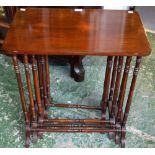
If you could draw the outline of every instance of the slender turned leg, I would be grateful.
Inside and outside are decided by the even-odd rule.
[[[142,57],[138,56],[136,60],[135,68],[134,69],[133,76],[131,84],[129,93],[126,106],[123,119],[122,124],[122,128],[121,143],[121,147],[125,147],[125,142],[126,128],[126,124],[128,116],[128,115],[130,108],[131,104],[134,91],[137,78],[140,65]]]
[[[123,61],[123,57],[119,57],[119,60],[117,69],[117,73],[116,77],[115,86],[114,90],[112,103],[110,115],[110,119],[111,125],[114,125],[115,123],[115,114],[116,106],[118,95],[118,94],[120,87],[120,83],[122,71]],[[112,138],[113,138],[115,134],[116,133],[111,133],[109,134],[111,139]]]
[[[123,108],[122,110],[123,106],[124,98],[125,94],[127,81],[128,77],[129,69],[130,69],[130,65],[132,57],[127,57],[125,66],[123,76],[120,90],[119,97],[117,103],[118,107],[116,119],[116,128],[121,130],[121,125],[123,113]],[[118,132],[116,132],[116,137],[115,137],[116,139],[115,140],[117,144],[120,143],[120,133]]]
[[[110,119],[111,113],[110,114],[111,110],[112,103],[114,91],[116,76],[117,68],[118,60],[118,56],[116,56],[114,60],[113,69],[111,81],[110,90],[108,104],[109,115],[109,119]],[[112,139],[114,135],[114,133],[109,132],[109,134],[108,134],[110,139]],[[115,123],[113,122],[110,124],[112,125]]]
[[[33,77],[35,92],[36,101],[38,109],[38,125],[42,126],[43,121],[45,113],[44,115],[44,111],[41,103],[41,97],[40,93],[41,93],[39,89],[39,80],[38,75],[39,73],[40,74],[38,69],[38,74],[37,73],[37,66],[36,68],[37,64],[37,61],[34,55],[32,55],[32,67]],[[38,133],[39,136],[42,134]]]
[[[27,84],[28,91],[29,95],[30,105],[30,109],[32,116],[32,126],[33,128],[37,128],[37,119],[35,111],[35,107],[34,102],[32,89],[30,77],[29,68],[28,58],[27,55],[24,55],[24,59],[23,63],[24,61],[25,72]],[[36,142],[37,140],[37,133],[35,132],[33,132],[33,142]]]
[[[37,71],[37,67],[36,69],[37,62],[35,57],[33,54],[32,59],[32,68],[33,76],[34,84],[35,92],[36,100],[38,108],[38,112],[39,116],[42,116],[43,112],[43,108],[41,102],[41,97],[39,89],[39,81]]]
[[[47,87],[46,82],[47,84],[46,78],[46,74],[45,61],[45,57],[43,56],[41,56],[41,60],[42,68],[41,66],[42,70],[42,76],[43,84],[43,88],[44,102],[45,110],[47,110],[48,109],[49,101],[47,97],[47,89],[46,85]]]
[[[115,85],[114,93],[112,102],[111,113],[110,111],[111,117],[110,118],[112,122],[115,122],[115,113],[117,100],[120,87],[120,83],[122,71],[123,61],[123,57],[119,57],[118,68],[117,69],[117,73]]]
[[[109,56],[107,59],[107,63],[105,77],[104,85],[104,89],[101,103],[102,107],[102,119],[105,120],[106,118],[106,111],[108,99],[109,87],[110,80],[110,76],[112,65],[112,61],[113,57]]]
[[[40,93],[42,105],[43,105],[44,96],[43,93],[43,84],[42,73],[42,69],[41,60],[39,56],[37,56],[37,65],[38,71],[39,83]]]
[[[22,109],[23,111],[26,124],[25,139],[26,137],[25,142],[25,147],[29,147],[30,141],[30,123],[29,114],[27,110],[25,97],[24,94],[22,83],[21,79],[20,74],[18,63],[18,60],[16,56],[13,56],[13,63],[16,74],[17,81],[20,95]]]
[[[45,62],[46,72],[46,80],[47,92],[47,96],[48,98],[50,104],[52,100],[50,93],[50,75],[49,66],[48,57],[46,54],[45,58]]]

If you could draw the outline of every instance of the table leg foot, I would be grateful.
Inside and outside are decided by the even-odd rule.
[[[71,77],[75,79],[74,80],[77,82],[81,82],[84,81],[85,70],[84,69],[82,62],[82,57],[78,56],[74,56],[71,61],[70,66],[71,64]]]
[[[120,144],[120,135],[117,133],[115,136],[115,142],[116,144]]]
[[[38,136],[37,132],[33,132],[32,137],[32,143],[37,143],[38,137]]]
[[[120,144],[121,148],[125,148],[125,139],[121,139],[121,146]]]
[[[125,141],[126,135],[126,128],[124,127],[122,127],[121,136],[121,142],[120,146],[123,148],[125,148],[125,144],[126,140]]]
[[[37,137],[38,133],[37,132],[33,132],[32,135],[32,143],[36,143],[38,139],[38,135]],[[37,128],[37,123],[36,122],[32,122],[32,128]]]
[[[38,133],[38,137],[39,139],[43,139],[43,133],[39,132]]]
[[[109,132],[108,135],[109,139],[114,139],[115,135],[115,133],[113,132]]]
[[[27,148],[29,148],[30,142],[30,129],[28,125],[26,126],[25,137],[25,143],[24,147]]]

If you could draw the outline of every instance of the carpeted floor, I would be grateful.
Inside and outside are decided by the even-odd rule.
[[[127,126],[127,136],[126,147],[155,147],[155,67],[155,34],[147,33],[149,39],[153,50],[151,55],[143,59],[141,69],[139,75],[131,109]],[[51,82],[51,94],[56,102],[73,103],[77,103],[93,105],[99,105],[103,89],[103,82],[104,76],[103,71],[105,71],[106,57],[92,57],[86,56],[83,60],[84,67],[86,72],[85,77],[85,81],[80,83],[75,82],[69,75],[70,71],[69,66],[66,62],[60,62],[59,64],[55,62],[50,62]],[[12,66],[12,62],[10,58],[0,54],[0,147],[23,147],[24,143],[24,122],[23,115],[21,109],[19,95],[14,71]],[[44,138],[40,140],[35,144],[31,144],[31,147],[92,147],[118,147],[113,141],[108,139],[107,134],[93,133],[89,134],[83,133],[48,133],[44,134]],[[100,118],[100,113],[96,111],[89,111],[85,110],[67,109],[64,110],[56,108],[50,109],[50,113],[51,117],[89,118]],[[131,70],[129,74],[129,79],[131,79],[134,65],[132,62]],[[24,87],[26,90],[26,83],[24,83]],[[24,75],[24,71],[22,75]]]

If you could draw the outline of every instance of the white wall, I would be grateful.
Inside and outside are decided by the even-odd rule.
[[[129,6],[114,6],[110,5],[108,6],[104,6],[104,9],[108,9],[119,10],[128,10],[129,8]]]

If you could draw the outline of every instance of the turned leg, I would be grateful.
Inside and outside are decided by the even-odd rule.
[[[114,92],[115,84],[117,70],[118,60],[118,56],[116,56],[114,60],[113,67],[112,75],[111,80],[110,90],[109,95],[108,104],[109,118],[110,119],[111,117],[111,109]],[[110,139],[114,138],[114,133],[113,132],[109,132],[109,134],[108,134]],[[110,124],[111,126],[115,124],[114,120],[110,120]]]
[[[30,103],[30,108],[32,120],[31,123],[32,121],[32,128],[37,128],[37,118],[35,110],[34,100],[33,97],[32,88],[30,76],[29,69],[29,64],[27,55],[24,55],[24,62],[25,72],[27,85],[29,97]],[[34,143],[37,141],[37,133],[35,132],[33,132],[33,139],[32,139]]]
[[[45,58],[45,56],[41,56],[41,63],[42,67],[41,65],[42,73],[43,86],[43,90],[44,104],[45,110],[49,109],[48,108],[49,103],[50,104],[48,99],[47,88],[46,74]]]
[[[108,100],[109,86],[110,80],[110,76],[112,65],[112,59],[114,58],[109,56],[107,59],[106,73],[105,74],[104,87],[102,99],[101,103],[102,109],[102,119],[105,120],[106,118],[106,111]]]
[[[70,61],[71,69],[71,77],[74,78],[75,81],[80,82],[84,80],[85,71],[82,63],[82,58],[84,57],[80,56],[72,56]]]
[[[24,97],[24,92],[21,79],[20,74],[18,63],[18,60],[16,55],[11,59],[13,59],[13,63],[16,74],[17,82],[19,90],[20,97],[21,101],[21,104],[25,120],[25,126],[26,124],[25,131],[25,147],[29,147],[30,141],[30,123],[29,114],[27,110],[25,96]]]
[[[111,125],[114,125],[115,123],[115,113],[117,106],[117,104],[116,106],[119,91],[120,87],[120,83],[122,71],[123,63],[123,57],[119,57],[119,61],[117,57],[116,60],[118,61],[117,72],[116,78],[115,80],[113,96],[111,103],[112,101],[110,112],[110,119]],[[116,133],[111,133],[109,134],[110,138],[113,138],[115,134]]]
[[[46,55],[45,57],[45,61],[46,75],[46,81],[47,93],[47,97],[49,101],[50,104],[52,102],[52,98],[50,94],[50,75],[49,66],[48,55]]]
[[[119,130],[121,130],[121,125],[123,113],[123,104],[125,95],[126,87],[128,76],[129,71],[130,67],[130,65],[132,57],[127,57],[125,66],[123,76],[121,85],[120,90],[120,91],[117,103],[118,107],[116,114],[117,115],[116,117],[116,121],[115,125],[116,123],[116,128]],[[116,132],[116,137],[115,137],[116,139],[115,140],[117,144],[120,143],[120,132]]]
[[[123,62],[123,57],[119,57],[119,60],[117,69],[117,73],[115,85],[113,97],[111,109],[110,116],[111,114],[110,118],[112,122],[115,122],[115,114],[116,108],[117,104],[116,106],[119,91],[120,87],[121,76],[122,72]]]
[[[41,60],[40,56],[35,57],[37,58],[37,65],[38,71],[39,85],[40,90],[41,102],[43,106],[45,104],[43,103],[44,101],[43,102],[44,98],[43,89],[43,85],[42,72],[42,67]]]
[[[37,61],[34,55],[32,55],[32,67],[33,77],[35,92],[36,101],[38,112],[38,125],[41,126],[42,126],[43,120],[45,116],[46,119],[47,115],[44,110],[42,105],[41,102],[41,91],[39,89],[39,76],[40,72],[39,71],[41,70],[38,70],[38,75],[37,72]],[[38,134],[38,138],[39,138],[43,135],[40,133],[36,133]]]
[[[121,147],[125,147],[125,142],[126,128],[126,124],[128,116],[128,115],[132,101],[132,99],[134,91],[137,78],[139,69],[140,67],[140,65],[142,57],[138,56],[136,60],[135,68],[134,69],[132,81],[130,87],[129,93],[126,106],[125,109],[124,115],[122,123],[122,127],[121,140]]]

